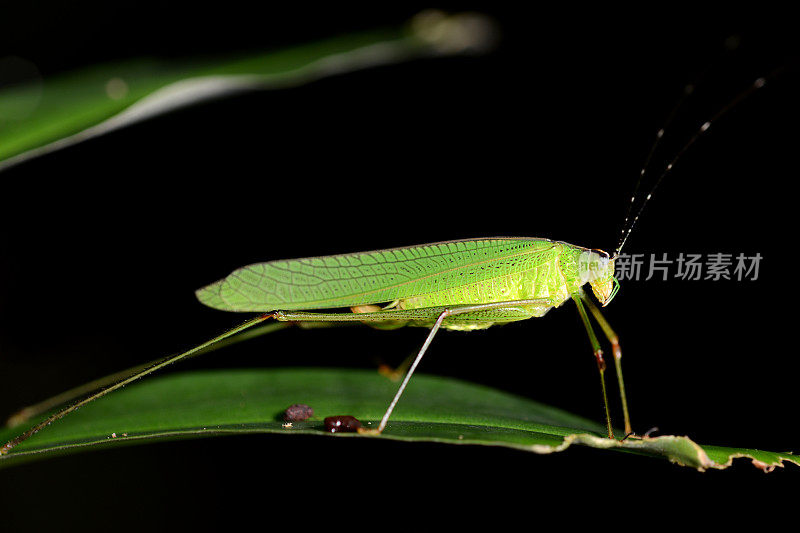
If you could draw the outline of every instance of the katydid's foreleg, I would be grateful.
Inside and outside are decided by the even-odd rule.
[[[606,366],[601,348],[582,303],[580,296],[572,295],[575,302],[582,320],[586,329],[597,363],[600,375],[603,398],[605,410],[608,434],[609,438],[614,438],[607,396],[605,378],[605,372]]]
[[[615,366],[622,405],[626,436],[633,433],[629,415],[622,371],[621,366],[621,349],[619,343],[619,339],[617,335],[600,311],[600,309],[587,297],[585,293],[582,293],[582,299],[587,305],[590,311],[600,326],[612,346],[612,350],[614,357]]]

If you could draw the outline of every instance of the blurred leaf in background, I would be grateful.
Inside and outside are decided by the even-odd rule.
[[[405,26],[350,34],[288,49],[226,58],[198,59],[180,62],[169,62],[144,59],[99,65],[43,79],[32,62],[13,56],[0,58],[0,171],[26,160],[176,109],[212,99],[248,91],[284,88],[310,82],[321,78],[422,57],[483,52],[492,45],[495,31],[489,18],[476,14],[449,15],[439,11],[430,10],[419,14]]]

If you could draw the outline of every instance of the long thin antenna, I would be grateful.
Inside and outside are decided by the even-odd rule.
[[[694,91],[697,81],[684,86],[683,95],[671,110],[667,118],[661,128],[656,132],[656,137],[651,146],[648,154],[640,170],[639,176],[633,190],[623,224],[623,228],[622,233],[624,233],[633,210],[634,203],[640,188],[643,179],[647,172],[653,157],[661,143],[661,141],[667,128],[669,127],[681,108],[688,98]]]
[[[680,110],[693,93],[696,87],[703,83],[704,78],[708,75],[711,68],[710,66],[704,69],[692,82],[684,86],[682,95],[671,110],[662,126],[656,133],[656,137],[651,146],[648,154],[640,170],[638,178],[634,187],[623,223],[619,241],[617,248],[618,253],[633,210],[635,202],[643,180],[648,171],[653,158],[659,147],[666,131],[671,125]],[[730,53],[735,52],[738,48],[738,40],[729,37],[724,44],[725,52]]]
[[[656,180],[646,196],[644,201],[632,219],[630,217],[631,206],[629,206],[629,213],[625,220],[618,244],[613,257],[617,257],[625,244],[641,214],[657,188],[664,178],[673,168],[675,164],[684,154],[710,127],[714,123],[749,96],[765,85],[767,79],[775,76],[784,67],[780,67],[764,77],[759,77],[710,118],[701,125],[695,133],[670,161]],[[641,174],[637,184],[636,193],[641,180]],[[635,192],[631,202],[631,205],[635,197]],[[663,132],[663,127],[659,132]]]

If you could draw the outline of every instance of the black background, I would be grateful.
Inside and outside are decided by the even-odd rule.
[[[196,344],[243,318],[204,308],[194,300],[193,290],[251,262],[495,235],[546,237],[613,250],[636,176],[655,135],[688,83],[702,77],[695,95],[671,127],[657,164],[675,152],[702,123],[756,78],[786,66],[782,75],[722,119],[679,163],[652,200],[625,250],[629,253],[759,253],[764,257],[758,281],[627,281],[605,314],[621,335],[634,429],[689,436],[702,443],[796,451],[796,318],[794,288],[797,155],[797,36],[778,13],[701,13],[673,7],[645,12],[551,11],[449,6],[492,14],[503,32],[497,50],[485,56],[427,60],[336,77],[291,90],[253,94],[183,110],[15,167],[0,175],[0,415],[93,378]],[[259,436],[166,443],[68,456],[2,471],[3,517],[35,524],[135,527],[154,523],[196,525],[254,517],[267,523],[285,517],[352,524],[375,520],[415,523],[421,507],[449,516],[552,517],[599,523],[681,519],[671,509],[702,508],[713,513],[735,499],[774,498],[798,475],[791,467],[766,476],[741,459],[731,470],[701,474],[656,460],[575,448],[559,455],[540,456],[502,449],[331,439]],[[40,5],[8,11],[0,41],[0,52],[32,60],[45,76],[100,61],[142,56],[175,59],[288,45],[364,28],[401,23],[421,8],[277,9],[230,1],[205,10],[170,2],[83,9]],[[569,303],[544,318],[474,334],[449,333],[438,337],[420,371],[475,381],[603,420],[595,366],[574,306]],[[397,362],[419,346],[425,334],[417,329],[384,332],[364,330],[290,331],[235,347],[174,369],[302,365],[370,367],[376,354]],[[731,36],[741,43],[736,52],[725,52]]]

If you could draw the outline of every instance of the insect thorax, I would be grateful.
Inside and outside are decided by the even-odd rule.
[[[443,277],[433,285],[441,288],[417,296],[401,299],[396,306],[401,309],[407,309],[539,299],[544,300],[541,305],[526,306],[525,312],[516,317],[508,317],[505,321],[514,321],[544,315],[549,309],[560,305],[585,282],[581,283],[579,272],[579,258],[583,249],[564,243],[551,243],[547,250],[540,250],[490,264],[476,265],[473,271],[463,273],[461,277],[467,280],[475,277],[476,281],[465,283]],[[475,324],[465,329],[475,329],[487,326]],[[498,275],[485,274],[496,270]]]

